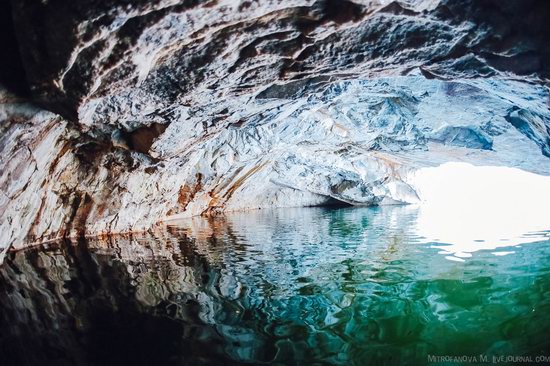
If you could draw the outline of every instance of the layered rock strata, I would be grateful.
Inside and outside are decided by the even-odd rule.
[[[12,2],[14,26],[32,98],[21,98],[2,88],[0,100],[1,156],[0,247],[4,250],[59,237],[144,230],[159,222],[194,215],[210,215],[232,210],[341,203],[359,205],[420,202],[422,198],[412,176],[417,169],[453,161],[484,165],[512,166],[539,174],[550,175],[549,56],[544,41],[548,8],[545,2],[407,1],[382,2],[370,1],[135,1],[81,1],[37,2],[22,0]]]

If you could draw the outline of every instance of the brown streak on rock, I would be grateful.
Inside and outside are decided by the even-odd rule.
[[[232,196],[243,184],[246,180],[259,171],[269,162],[263,162],[263,163],[256,165],[243,175],[239,178],[234,181],[233,180],[243,168],[239,169],[228,182],[222,186],[223,188],[215,190],[219,192],[226,187],[228,187],[224,194],[220,198],[214,191],[210,191],[209,194],[213,199],[209,202],[208,208],[200,215],[205,216],[210,216],[215,215],[221,212],[223,208],[223,206]]]
[[[223,196],[223,197],[225,201],[229,200],[236,190],[250,177],[254,174],[261,170],[267,163],[268,162],[265,162],[255,166],[252,168],[240,178],[238,179],[231,185]]]
[[[156,123],[154,123],[148,126],[141,127],[131,132],[127,133],[128,141],[131,149],[143,153],[148,153],[151,147],[154,142],[166,129],[167,125]]]
[[[196,177],[195,185],[191,186],[187,184],[182,185],[179,191],[178,199],[178,203],[182,206],[182,211],[185,211],[188,205],[194,198],[197,192],[199,192],[202,188],[202,174],[197,172]]]
[[[47,195],[43,194],[41,200],[40,206],[35,217],[32,225],[29,231],[28,231],[26,240],[31,241],[37,241],[38,237],[35,231],[36,227],[37,226],[38,226],[42,218],[42,212],[44,207],[46,196]]]
[[[84,235],[87,219],[92,208],[94,203],[91,197],[88,193],[84,193],[81,198],[80,203],[75,215],[72,227],[77,230],[79,235]]]
[[[58,153],[55,158],[50,165],[49,170],[49,174],[51,177],[53,173],[59,162],[59,161],[71,147],[70,143],[65,142]]]

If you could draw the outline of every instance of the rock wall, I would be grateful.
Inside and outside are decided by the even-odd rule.
[[[62,0],[54,2],[13,1],[12,6],[14,28],[31,97],[15,97],[13,88],[0,91],[1,161],[0,248],[17,248],[58,237],[144,230],[163,220],[252,208],[323,205],[336,202],[358,205],[417,202],[423,199],[409,177],[417,168],[453,161],[517,167],[540,174],[550,174],[549,48],[545,47],[549,9],[546,1],[392,1],[170,1],[124,1]]]

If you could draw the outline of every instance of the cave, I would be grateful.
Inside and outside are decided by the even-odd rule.
[[[0,64],[0,360],[13,365],[201,364],[214,365],[268,364],[293,365],[482,363],[491,360],[548,362],[550,346],[543,332],[549,326],[550,180],[550,21],[550,2],[543,0],[174,0],[58,0],[54,1],[6,0],[0,4],[0,38],[5,49]]]

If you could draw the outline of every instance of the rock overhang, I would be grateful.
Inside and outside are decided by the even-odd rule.
[[[2,239],[6,247],[61,236],[144,230],[162,219],[253,208],[319,205],[336,200],[350,204],[412,203],[422,199],[410,178],[418,169],[457,160],[478,165],[512,166],[540,174],[549,174],[550,126],[547,49],[543,37],[548,9],[543,1],[519,2],[427,1],[209,1],[102,2],[86,1],[33,2],[24,0],[14,3],[15,23],[31,90],[37,103],[65,116],[44,115],[16,128],[26,129],[26,137],[2,148],[7,173],[3,177],[3,194],[27,185],[18,197],[3,199]],[[25,167],[29,139],[44,152],[40,158],[48,174],[37,174],[32,164]],[[12,117],[16,108],[3,102],[3,128],[13,132]],[[8,160],[22,160],[17,169],[26,182],[14,180]]]

